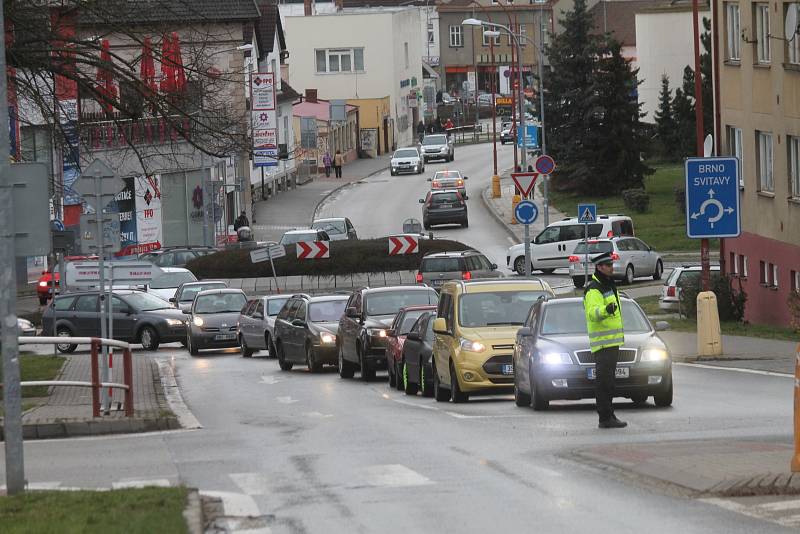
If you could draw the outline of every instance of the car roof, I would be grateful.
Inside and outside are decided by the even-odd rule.
[[[471,249],[466,249],[468,250],[457,251],[437,252],[428,254],[423,257],[423,259],[434,258],[462,257],[466,255],[473,254],[481,254],[477,250]]]
[[[284,235],[294,234],[307,233],[315,233],[320,230],[312,228],[307,228],[305,229],[298,229],[290,230],[285,232]]]
[[[212,294],[245,294],[241,289],[233,288],[219,288],[217,289],[211,289],[202,291],[198,293],[197,297]]]
[[[161,270],[165,273],[173,273],[188,272],[192,272],[188,270],[188,269],[180,267],[160,267]]]
[[[327,218],[322,218],[314,219],[311,224],[325,222],[344,221],[348,219],[345,217],[329,217]]]
[[[219,283],[226,284],[226,282],[222,280],[197,280],[199,281],[185,282],[184,283],[180,285],[183,287],[187,287],[197,285],[203,285],[213,283]]]
[[[552,294],[554,292],[547,282],[537,278],[523,280],[515,279],[484,279],[465,281],[464,280],[450,281],[445,284],[454,282],[461,285],[463,289],[463,293],[475,293],[490,292],[500,290],[525,290],[548,291]]]
[[[307,299],[309,303],[313,303],[331,301],[345,301],[349,299],[349,295],[322,295],[320,296],[314,296]]]
[[[361,291],[367,293],[375,293],[390,292],[399,290],[420,291],[433,291],[433,288],[428,286],[418,285],[400,285],[396,286],[376,287],[364,287],[355,291]]]
[[[459,170],[437,170],[436,172],[435,170],[434,176],[441,174],[450,173],[456,173],[460,175],[462,175],[461,171]]]
[[[605,214],[601,215],[597,215],[597,222],[602,222],[607,220],[612,222],[622,220],[632,220],[629,216],[617,214]],[[568,224],[577,224],[575,223],[584,224],[578,222],[578,217],[568,217],[561,220],[557,221],[551,223],[550,226],[556,226]]]
[[[287,294],[283,295],[268,295],[261,297],[261,299],[269,301],[270,300],[288,299],[292,297],[294,295],[290,295]]]
[[[456,189],[434,189],[436,190],[431,190],[429,191],[431,195],[441,194],[446,193],[458,193],[460,192]]]

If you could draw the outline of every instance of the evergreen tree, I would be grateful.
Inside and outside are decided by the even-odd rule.
[[[684,72],[681,88],[676,89],[675,96],[672,103],[673,113],[676,123],[676,130],[675,147],[679,157],[686,157],[696,155],[696,145],[694,91],[694,76],[692,67],[686,66]]]
[[[700,59],[700,64],[702,83],[703,113],[704,135],[713,134],[714,119],[713,116],[713,68],[711,52],[711,21],[707,18],[703,18],[702,22],[704,31],[701,35],[701,45],[703,50]]]
[[[669,84],[669,78],[665,73],[661,80],[661,89],[659,95],[659,105],[657,110],[654,115],[656,126],[656,137],[660,145],[662,156],[668,159],[672,159],[678,156],[676,144],[676,121],[673,115],[672,99],[671,90]]]

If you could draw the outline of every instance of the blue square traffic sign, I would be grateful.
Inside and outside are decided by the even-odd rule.
[[[595,223],[597,219],[597,210],[595,204],[578,204],[578,222],[582,224]]]
[[[687,158],[685,165],[686,187],[686,220],[687,236],[691,238],[709,238],[738,237],[741,231],[740,217],[739,172],[738,159],[730,157],[710,157],[706,158]]]

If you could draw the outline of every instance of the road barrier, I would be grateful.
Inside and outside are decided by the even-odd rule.
[[[791,462],[791,468],[792,472],[800,472],[800,344],[798,344],[796,350],[795,372],[794,391],[794,436],[795,452]]]
[[[134,413],[133,398],[133,380],[132,357],[130,344],[121,341],[103,338],[73,337],[54,337],[18,337],[18,345],[43,344],[52,344],[56,345],[67,344],[89,344],[91,348],[91,382],[79,381],[65,381],[61,380],[49,381],[25,381],[20,383],[21,387],[32,386],[59,386],[92,387],[92,409],[93,417],[100,417],[101,410],[100,395],[100,390],[104,387],[120,389],[124,390],[124,409],[126,417],[132,417]],[[99,375],[99,350],[102,345],[123,349],[123,383],[107,382],[101,382]]]

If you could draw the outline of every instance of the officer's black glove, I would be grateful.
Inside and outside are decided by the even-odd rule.
[[[610,303],[606,306],[605,310],[609,315],[613,315],[616,311],[617,307],[616,303]]]

